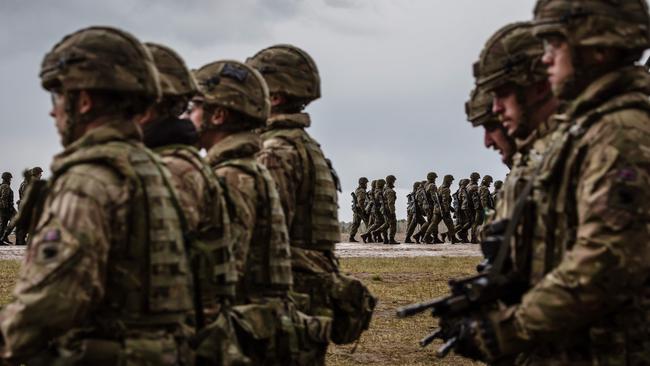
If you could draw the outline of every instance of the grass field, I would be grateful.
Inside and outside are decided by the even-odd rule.
[[[355,352],[351,353],[353,345],[339,346],[331,346],[328,357],[328,365],[333,366],[364,365],[396,365],[405,366],[428,365],[472,365],[476,364],[451,355],[441,361],[434,356],[438,342],[422,350],[416,342],[432,331],[435,325],[434,320],[425,313],[408,319],[396,319],[393,313],[397,307],[443,295],[447,290],[447,280],[451,277],[456,277],[472,274],[478,259],[469,257],[448,258],[444,257],[419,257],[417,258],[345,258],[341,260],[342,270],[364,280],[379,300],[370,329],[363,336]],[[0,261],[0,305],[9,302],[18,267],[18,261]]]

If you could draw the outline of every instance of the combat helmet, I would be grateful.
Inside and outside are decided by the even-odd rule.
[[[489,175],[485,175],[482,180],[482,184],[488,183],[492,183],[493,182],[493,178]]]
[[[387,182],[383,179],[378,179],[376,184],[376,188],[379,189],[383,189],[385,187],[386,183]]]
[[[469,184],[470,180],[466,178],[464,178],[460,180],[459,183],[460,186],[465,186]]]
[[[246,63],[256,69],[262,74],[268,85],[271,94],[277,93],[284,94],[292,98],[297,99],[302,101],[304,106],[321,97],[321,83],[319,73],[316,64],[309,54],[303,50],[295,46],[286,44],[279,44],[262,50],[252,57],[248,58]]]
[[[498,189],[502,188],[503,184],[503,181],[499,180],[498,180],[494,182],[494,186],[497,190]]]
[[[37,166],[37,167],[32,168],[31,171],[30,170],[32,176],[35,176],[39,174],[42,174],[43,170],[43,169]]]
[[[149,42],[144,44],[152,55],[160,77],[160,83],[163,96],[189,96],[197,93],[198,89],[193,77],[180,55],[170,48],[166,46]]]
[[[492,91],[504,85],[509,84],[525,87],[547,79],[546,67],[542,62],[542,57],[544,52],[543,45],[539,38],[535,37],[532,32],[533,22],[518,22],[504,26],[489,39],[481,53],[479,62],[474,65],[474,74],[477,86],[488,92]]]
[[[258,71],[238,61],[230,60],[224,60],[211,63],[204,66],[194,72],[195,79],[198,85],[199,91],[202,96],[202,103],[209,107],[222,107],[233,110],[248,117],[253,128],[264,126],[270,112],[270,100],[267,85]],[[209,118],[208,113],[204,113],[204,128],[212,128],[205,119]]]
[[[427,181],[435,181],[433,180],[437,179],[437,174],[434,172],[431,172],[427,173]]]
[[[534,12],[535,17],[533,33],[537,36],[543,38],[550,35],[560,35],[566,38],[572,47],[584,46],[589,47],[597,46],[610,47],[631,51],[639,56],[642,51],[650,47],[650,17],[646,0],[600,0],[582,1],[560,0],[537,0]]]
[[[385,180],[387,184],[392,184],[396,181],[396,177],[393,175],[388,175]]]
[[[12,174],[9,172],[3,172],[1,176],[2,181],[12,179]]]
[[[67,113],[66,131],[62,131],[62,142],[65,147],[74,141],[73,133],[76,129],[76,125],[88,122],[104,111],[99,108],[81,116],[74,107],[77,103],[75,91],[85,90],[108,93],[122,97],[113,101],[106,108],[124,113],[129,117],[142,110],[161,97],[159,75],[150,52],[132,35],[124,31],[108,27],[89,27],[66,36],[47,53],[41,64],[40,77],[43,88],[49,91],[59,93],[65,96],[65,109]]]
[[[96,90],[126,92],[151,96],[158,99],[161,94],[158,74],[151,54],[136,38],[129,33],[115,28],[107,27],[90,27],[78,31],[63,38],[45,57],[41,66],[40,76],[42,85],[46,90],[58,90],[65,92],[76,90]]]
[[[444,176],[443,181],[444,184],[451,184],[454,180],[454,179],[453,175],[449,175],[449,174]]]
[[[470,180],[473,181],[478,181],[480,178],[480,174],[476,172],[472,172],[470,175]]]
[[[368,182],[368,178],[364,177],[360,177],[358,181],[359,185],[367,184]]]
[[[490,123],[499,123],[496,115],[492,111],[492,96],[481,88],[477,88],[473,89],[470,95],[470,99],[465,104],[465,110],[468,121],[475,127],[486,125]]]
[[[415,183],[414,181],[413,187],[413,191],[415,191],[419,189],[421,185],[421,182],[417,181]]]

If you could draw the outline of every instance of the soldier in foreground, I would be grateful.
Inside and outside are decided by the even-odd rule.
[[[334,245],[341,239],[338,218],[337,192],[340,188],[339,181],[330,161],[326,158],[320,146],[305,130],[312,124],[309,114],[304,112],[306,106],[320,97],[320,77],[315,61],[304,51],[292,45],[277,45],[265,49],[248,59],[247,63],[261,72],[269,87],[271,102],[271,115],[262,134],[263,148],[258,160],[269,168],[278,187],[289,230],[295,291],[309,296],[309,305],[302,308],[310,315],[326,316],[333,319],[332,340],[339,345],[356,341],[368,327],[375,304],[375,300],[359,280],[339,274],[338,261],[334,254]],[[325,347],[320,362],[324,363]]]
[[[564,122],[559,125],[533,179],[533,193],[523,191],[522,198],[534,200],[536,221],[552,225],[534,224],[535,233],[528,249],[532,253],[528,284],[518,301],[485,303],[462,316],[454,315],[452,328],[462,329],[462,333],[443,331],[460,335],[455,346],[456,352],[467,357],[498,363],[534,365],[648,365],[650,327],[647,315],[650,311],[648,300],[650,267],[645,259],[649,256],[650,217],[647,213],[647,201],[650,194],[650,131],[650,76],[644,68],[634,64],[650,46],[650,18],[645,0],[597,1],[542,0],[537,2],[533,32],[546,42],[543,56],[554,95],[567,106],[558,118]],[[499,278],[500,272],[491,272],[493,278]]]
[[[158,76],[150,54],[139,41],[129,34],[112,28],[94,27],[81,30],[64,38],[44,58],[40,74],[43,87],[52,93],[52,112],[65,151],[54,157],[51,179],[45,191],[42,185],[34,186],[23,206],[43,209],[39,212],[20,210],[36,223],[19,276],[14,293],[15,299],[0,312],[0,331],[2,335],[2,358],[13,363],[33,365],[88,364],[178,365],[192,363],[183,322],[192,309],[192,285],[180,222],[181,212],[177,208],[169,174],[157,157],[141,144],[139,131],[133,120],[160,97]]]
[[[14,193],[11,187],[12,174],[8,172],[4,172],[1,177],[2,181],[0,185],[0,234],[2,245],[12,244],[8,239],[10,228],[9,224],[16,211],[14,204]]]
[[[270,108],[268,89],[261,75],[249,66],[235,61],[219,61],[205,65],[194,73],[201,93],[192,100],[190,116],[194,123],[201,126],[200,144],[208,151],[207,159],[215,172],[224,182],[231,219],[231,233],[234,241],[238,276],[234,312],[237,325],[239,343],[253,364],[283,365],[288,364],[307,365],[320,364],[329,340],[331,318],[309,317],[297,311],[289,298],[292,283],[291,256],[285,218],[275,184],[268,169],[255,159],[262,146],[260,136],[254,131],[265,124]],[[282,335],[296,342],[280,342]],[[260,319],[265,319],[266,323],[260,323]]]
[[[359,185],[355,191],[352,195],[353,199],[352,205],[353,215],[353,221],[351,229],[350,228],[349,242],[357,242],[355,238],[361,223],[363,220],[366,230],[369,226],[369,222],[368,217],[365,210],[366,204],[366,191],[368,183],[368,179],[365,177],[360,177],[358,183]]]
[[[194,80],[181,57],[174,50],[162,45],[147,42],[146,46],[153,56],[155,64],[160,74],[163,99],[149,109],[150,120],[141,121],[144,144],[160,155],[162,160],[172,175],[172,182],[178,193],[179,202],[184,213],[184,230],[190,257],[194,278],[201,293],[196,295],[195,305],[197,313],[190,323],[200,332],[217,318],[235,299],[235,286],[237,279],[232,240],[230,236],[230,221],[223,189],[210,165],[201,157],[196,147],[199,141],[199,133],[196,126],[190,120],[177,117],[185,110],[189,100],[199,91]],[[227,349],[233,342],[229,339],[223,339],[217,344],[211,344],[207,347],[200,347],[197,357],[198,362],[212,364],[218,363],[226,365],[244,357],[240,354],[234,355]]]

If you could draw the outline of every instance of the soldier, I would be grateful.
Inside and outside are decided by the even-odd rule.
[[[301,365],[319,364],[326,349],[329,336],[330,318],[309,317],[297,311],[289,298],[292,283],[291,256],[285,219],[275,183],[268,169],[255,159],[261,148],[261,140],[255,130],[265,124],[270,108],[268,89],[261,75],[248,65],[235,61],[218,61],[206,65],[194,72],[201,95],[192,99],[190,117],[195,124],[200,126],[200,145],[208,151],[207,160],[224,184],[231,218],[231,234],[235,243],[235,255],[238,275],[236,295],[236,304],[240,305],[233,309],[238,326],[238,339],[246,355],[256,364],[282,365],[287,363]],[[297,341],[290,344],[277,342],[281,335]],[[260,317],[267,322],[260,324]]]
[[[411,237],[415,231],[416,227],[419,225],[423,225],[426,221],[423,216],[423,211],[420,203],[417,197],[417,193],[420,189],[422,183],[418,181],[413,184],[413,189],[411,193],[407,195],[407,230],[406,234],[405,243],[412,243]]]
[[[452,204],[451,192],[450,188],[453,182],[454,178],[452,175],[445,175],[443,179],[443,183],[438,189],[438,196],[440,201],[441,213],[437,222],[434,223],[434,225],[438,226],[440,221],[443,221],[448,230],[447,234],[452,244],[457,243],[458,241],[455,234],[455,229],[451,215],[452,211],[453,211]]]
[[[477,236],[478,230],[483,221],[482,208],[480,202],[478,182],[480,178],[480,174],[476,172],[472,172],[470,176],[470,181],[467,186],[468,197],[469,201],[469,205],[471,213],[471,237],[470,242],[473,244],[478,244],[478,238]]]
[[[19,187],[19,201],[17,202],[19,207],[21,202],[25,199],[25,194],[28,187],[31,182],[41,180],[42,170],[40,167],[34,167],[34,168],[26,170],[23,173],[24,180]],[[16,221],[12,221],[10,226],[6,229],[4,241],[9,242],[6,238],[15,226],[16,230],[16,245],[26,245],[26,240],[27,232],[28,228],[23,225],[16,225]]]
[[[494,189],[491,195],[492,196],[492,200],[494,203],[494,207],[496,208],[498,204],[498,197],[500,193],[503,186],[503,182],[504,181],[498,180],[494,182]]]
[[[388,235],[388,240],[383,243],[385,244],[401,244],[395,240],[397,225],[395,202],[396,202],[396,193],[394,189],[395,187],[396,177],[393,175],[388,175],[386,178],[386,187],[383,193],[386,205],[384,208],[384,214],[386,221],[385,225],[387,225],[389,230]]]
[[[1,177],[2,181],[0,185],[0,233],[3,246],[4,245],[13,244],[7,239],[11,232],[10,231],[9,223],[16,212],[14,205],[14,193],[11,187],[12,174],[8,172],[4,172]]]
[[[441,211],[437,187],[435,182],[437,178],[437,174],[434,172],[427,173],[427,181],[425,188],[426,199],[428,203],[427,222],[420,232],[421,233],[425,243],[430,244],[440,244],[442,242],[438,236],[438,225],[441,220]]]
[[[128,33],[109,27],[89,27],[63,38],[43,59],[40,75],[42,86],[52,93],[52,112],[65,151],[54,157],[51,178],[46,189],[33,185],[20,209],[34,224],[30,240],[14,293],[14,300],[0,312],[0,330],[2,334],[2,357],[10,362],[39,365],[104,364],[164,365],[192,364],[192,356],[188,350],[188,337],[183,323],[192,310],[192,282],[180,223],[182,212],[177,208],[176,195],[169,182],[169,173],[156,156],[141,144],[139,130],[133,121],[161,96],[158,77],[151,55],[139,41]]]
[[[373,211],[374,219],[373,225],[368,230],[367,235],[373,242],[383,242],[388,241],[387,235],[384,236],[388,227],[385,214],[384,216],[386,202],[384,196],[384,190],[387,182],[383,179],[378,179],[376,185],[373,195],[374,207]]]
[[[366,208],[366,214],[368,218],[368,225],[366,226],[364,234],[360,235],[364,243],[371,243],[375,242],[371,232],[370,228],[373,227],[376,221],[374,195],[376,190],[377,180],[373,180],[371,183],[371,188],[366,194],[367,201]]]
[[[366,229],[369,227],[368,218],[366,214],[366,191],[368,184],[368,179],[365,177],[360,177],[358,183],[359,185],[355,191],[352,195],[353,199],[352,205],[353,215],[353,221],[352,226],[350,230],[349,242],[356,242],[355,237],[362,221],[364,222]]]
[[[198,89],[182,58],[173,50],[165,46],[147,42],[146,46],[153,56],[155,64],[160,74],[163,99],[149,110],[150,119],[142,122],[143,138],[144,144],[160,155],[162,160],[172,174],[172,181],[178,193],[180,203],[185,215],[185,236],[190,239],[188,244],[192,258],[193,273],[197,274],[195,280],[200,280],[201,302],[197,304],[203,314],[196,318],[199,323],[195,325],[199,330],[216,319],[221,309],[234,301],[237,276],[230,232],[230,221],[223,189],[212,169],[194,146],[198,145],[199,135],[197,129],[190,120],[178,118]],[[224,350],[228,345],[213,345],[216,354],[205,354],[197,355],[202,359],[213,360],[230,354]]]
[[[483,222],[488,211],[494,210],[494,206],[491,194],[489,189],[494,179],[489,175],[485,175],[482,180],[479,189],[479,196],[481,207],[483,212],[483,216],[482,220]]]
[[[650,123],[650,77],[646,70],[633,64],[650,46],[648,6],[644,0],[596,1],[543,0],[537,2],[533,32],[545,41],[544,62],[554,94],[566,105],[559,119],[564,122],[556,129],[534,177],[534,191],[526,198],[534,200],[534,234],[529,242],[532,255],[527,280],[530,285],[519,301],[506,307],[462,320],[454,319],[458,324],[467,325],[458,353],[490,362],[512,356],[531,365],[569,364],[582,365],[643,365],[648,363],[650,327],[647,315],[650,311],[648,301],[650,268],[644,259],[650,255],[647,239],[650,235],[647,201],[650,196],[649,154],[650,136],[647,127]]]
[[[332,340],[337,343],[354,342],[368,326],[374,305],[374,299],[360,281],[340,274],[334,254],[334,245],[341,239],[338,218],[337,190],[340,191],[340,183],[330,161],[325,156],[320,146],[305,130],[311,125],[310,115],[303,111],[311,102],[320,97],[320,78],[315,61],[304,51],[292,45],[277,45],[265,49],[248,59],[247,63],[260,71],[268,84],[271,95],[272,111],[262,136],[264,146],[259,158],[270,170],[277,184],[289,229],[292,263],[296,292],[310,295],[310,306],[304,309],[310,314],[333,316]],[[341,293],[351,286],[357,286],[352,300],[351,294]],[[335,306],[339,307],[334,314]]]
[[[458,220],[456,229],[457,237],[461,242],[465,243],[469,242],[467,235],[467,231],[470,229],[473,222],[473,207],[467,187],[470,181],[469,179],[461,179],[459,183],[459,190],[458,194],[459,198],[459,207]]]

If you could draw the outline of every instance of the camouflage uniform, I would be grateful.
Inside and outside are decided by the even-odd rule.
[[[21,213],[34,220],[29,227],[35,228],[20,271],[14,293],[15,300],[0,312],[0,330],[2,334],[2,356],[12,361],[38,365],[69,364],[113,365],[118,364],[149,365],[168,365],[191,364],[183,322],[192,310],[192,283],[180,222],[181,215],[168,172],[156,156],[140,143],[140,132],[127,113],[141,111],[160,95],[156,72],[150,55],[137,39],[124,32],[104,27],[92,27],[72,34],[56,45],[43,61],[40,77],[45,88],[67,96],[61,103],[76,105],[75,90],[115,90],[117,94],[132,91],[114,110],[110,120],[85,132],[81,137],[69,130],[63,132],[64,151],[56,156],[52,165],[52,177],[41,195],[30,193],[21,208]],[[73,113],[68,116],[68,129],[83,121]],[[107,64],[115,72],[97,74]],[[75,62],[65,62],[72,48]],[[26,213],[22,207],[35,207],[35,211]]]
[[[650,234],[650,216],[646,202],[650,194],[650,132],[647,127],[650,122],[650,76],[642,67],[630,65],[650,44],[648,10],[646,1],[628,0],[614,3],[607,1],[582,2],[579,13],[565,0],[538,1],[534,32],[544,38],[561,34],[571,50],[587,47],[617,48],[621,57],[608,71],[584,69],[584,59],[572,57],[573,81],[556,87],[555,93],[567,103],[563,112],[554,118],[560,123],[547,139],[549,143],[539,165],[541,169],[534,179],[532,198],[534,202],[533,229],[530,248],[529,289],[518,304],[488,316],[495,342],[485,358],[519,353],[518,364],[533,365],[648,365],[650,328],[648,319],[650,290],[647,281],[650,271],[646,258],[650,251],[646,241]]]
[[[435,181],[437,177],[437,173],[431,172],[427,174],[427,180],[424,189],[424,198],[426,202],[426,211],[427,221],[418,233],[416,234],[418,238],[423,238],[423,241],[427,243],[441,243],[437,235],[438,231],[437,225],[433,225],[434,221],[440,222],[439,215],[440,217],[440,208],[437,199],[438,195],[437,188]]]
[[[355,279],[341,275],[338,268],[338,262],[334,254],[334,245],[341,239],[338,218],[338,194],[340,183],[330,161],[325,156],[318,142],[312,138],[306,130],[312,124],[309,114],[303,112],[305,106],[320,96],[320,78],[315,62],[305,51],[290,45],[277,45],[265,49],[248,59],[247,63],[261,72],[274,96],[284,100],[273,108],[262,135],[263,149],[258,158],[270,171],[277,185],[289,230],[294,286],[296,292],[309,296],[309,306],[303,307],[309,314],[333,317],[332,342],[347,343],[355,341],[368,326],[374,305],[374,300],[362,283]],[[349,295],[337,292],[353,282],[361,291],[352,303]]]
[[[498,198],[500,193],[503,186],[503,181],[499,180],[498,180],[494,182],[494,189],[491,195],[492,196],[492,200],[494,204],[495,209],[498,203]]]
[[[472,214],[473,214],[471,222],[471,237],[470,242],[475,244],[478,243],[478,237],[477,235],[479,228],[483,221],[483,210],[481,206],[479,194],[478,180],[480,179],[480,175],[475,172],[470,175],[470,182],[467,187],[467,191],[469,196],[469,205],[470,205]]]
[[[0,237],[3,243],[9,242],[7,238],[11,232],[9,230],[9,223],[16,211],[14,207],[14,193],[10,186],[11,179],[12,177],[10,173],[6,172],[1,175],[3,181],[0,185]]]
[[[405,241],[405,243],[412,243],[411,238],[416,229],[417,225],[423,225],[426,221],[421,213],[423,213],[421,204],[417,197],[417,193],[421,186],[421,182],[415,182],[413,186],[413,191],[407,195],[407,231]]]
[[[366,204],[366,191],[367,187],[368,179],[364,177],[359,179],[359,187],[355,190],[355,194],[356,200],[353,204],[353,221],[352,226],[350,230],[349,241],[352,242],[356,242],[355,237],[358,231],[360,225],[363,220],[366,228],[370,227],[369,226],[368,217],[365,210]]]
[[[194,80],[181,57],[168,47],[147,42],[147,47],[151,53],[162,80],[163,101],[155,107],[157,118],[143,125],[143,139],[146,145],[160,155],[162,160],[171,173],[173,183],[178,193],[179,201],[184,212],[186,237],[190,239],[188,243],[193,271],[198,274],[195,279],[200,281],[201,305],[206,320],[196,326],[201,328],[211,321],[215,320],[222,306],[232,303],[235,298],[235,286],[237,279],[232,240],[230,236],[230,221],[223,189],[212,169],[193,146],[198,143],[198,132],[190,120],[177,119],[178,113],[198,90]]]
[[[20,208],[20,204],[26,197],[26,192],[31,182],[35,180],[39,180],[42,173],[42,169],[40,167],[36,167],[32,169],[25,170],[23,175],[24,179],[20,186],[18,191],[19,195],[18,207]],[[16,231],[16,245],[26,245],[26,240],[27,232],[28,228],[24,225],[16,225],[15,221],[11,222],[15,225]],[[11,226],[6,230],[5,237],[13,230],[13,226]]]
[[[438,196],[440,201],[441,209],[441,213],[437,222],[434,223],[434,225],[438,226],[440,221],[443,221],[448,230],[447,235],[449,238],[451,243],[456,243],[457,239],[455,235],[455,229],[451,215],[452,207],[452,203],[451,192],[450,187],[454,179],[452,175],[446,175],[443,180],[443,184],[438,188]]]
[[[488,211],[494,209],[494,203],[492,199],[492,196],[489,190],[491,184],[493,179],[491,176],[487,175],[483,177],[482,182],[479,188],[479,197],[481,205],[484,211],[484,218]]]
[[[457,214],[457,221],[456,230],[457,238],[464,242],[468,242],[467,232],[471,227],[473,216],[473,212],[470,198],[467,190],[467,186],[470,182],[469,179],[461,179],[459,184],[458,197],[459,202],[458,203],[459,211]]]
[[[374,196],[376,189],[377,180],[373,180],[371,183],[371,188],[366,194],[366,198],[367,202],[366,207],[366,214],[368,218],[368,224],[366,227],[366,231],[361,235],[362,241],[370,243],[375,241],[372,233],[371,228],[374,226],[377,219],[375,213],[375,208],[376,204],[374,198]]]
[[[383,192],[383,196],[385,201],[384,214],[386,223],[384,224],[388,226],[389,233],[388,234],[388,240],[383,242],[386,244],[399,244],[395,239],[397,224],[395,203],[396,201],[396,193],[394,189],[394,185],[396,178],[392,175],[388,175],[386,179],[387,184]]]

